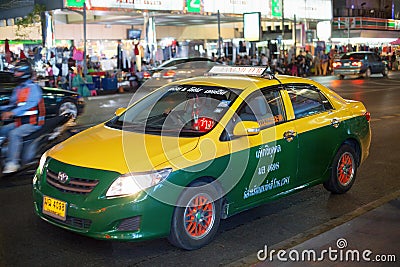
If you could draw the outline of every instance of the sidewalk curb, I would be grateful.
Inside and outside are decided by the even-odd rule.
[[[328,231],[349,221],[364,214],[385,204],[395,199],[400,197],[400,190],[397,190],[383,197],[376,200],[365,205],[360,207],[353,211],[331,220],[325,223],[312,228],[304,232],[271,246],[270,250],[287,250],[321,234]],[[261,262],[257,259],[257,253],[254,253],[226,265],[231,267],[246,266],[251,266]]]

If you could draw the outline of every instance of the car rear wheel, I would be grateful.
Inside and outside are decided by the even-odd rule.
[[[212,184],[204,182],[197,182],[185,189],[181,195],[175,208],[173,215],[170,234],[168,238],[171,244],[186,250],[192,250],[200,248],[209,243],[214,237],[217,232],[219,226],[221,213],[221,199],[218,198],[218,192]]]
[[[382,72],[383,77],[388,77],[388,73],[389,71],[387,66],[385,66],[383,71]]]
[[[364,75],[365,78],[370,78],[371,74],[371,69],[369,68],[368,67],[365,73],[365,77]]]
[[[72,115],[72,119],[74,120],[76,119],[78,114],[78,110],[77,106],[73,101],[69,100],[64,100],[59,106],[58,115],[62,115],[67,113],[71,113]]]
[[[358,158],[356,153],[353,147],[347,144],[343,144],[340,148],[334,158],[331,168],[331,175],[329,179],[323,184],[326,189],[331,192],[337,194],[341,194],[347,192],[352,186],[355,180],[357,171],[358,163]]]
[[[341,80],[343,80],[345,76],[344,75],[340,75],[337,77]]]

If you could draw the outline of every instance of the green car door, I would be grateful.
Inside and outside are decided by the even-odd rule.
[[[233,138],[229,141],[231,146],[233,160],[241,165],[242,172],[231,173],[234,177],[240,174],[241,178],[231,192],[228,193],[227,198],[229,202],[229,213],[235,213],[240,211],[257,205],[294,188],[299,184],[296,177],[298,156],[297,151],[298,141],[294,122],[287,121],[284,107],[280,92],[277,87],[272,87],[256,92],[247,97],[244,102],[239,108],[237,114],[236,122],[256,121],[260,127],[260,131],[257,135],[236,137],[233,133]]]
[[[325,96],[315,86],[308,84],[293,84],[286,87],[292,103],[295,116],[294,122],[298,131],[299,153],[298,177],[304,184],[321,179],[329,167],[332,159],[335,153],[344,139],[346,128],[345,124],[338,119],[343,117],[340,110],[335,110]]]

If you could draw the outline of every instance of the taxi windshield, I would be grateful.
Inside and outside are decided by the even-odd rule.
[[[147,96],[129,108],[123,114],[112,119],[106,125],[110,127],[129,131],[160,135],[177,135],[183,137],[187,137],[200,136],[210,131],[219,121],[235,100],[241,91],[236,89],[230,89],[218,86],[190,85],[173,85],[159,90]]]

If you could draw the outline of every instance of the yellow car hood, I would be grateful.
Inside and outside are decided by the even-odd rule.
[[[198,138],[182,138],[167,136],[152,135],[139,133],[129,132],[110,128],[104,125],[99,125],[80,133],[55,146],[48,152],[48,156],[65,163],[78,166],[106,170],[115,171],[122,174],[130,172],[142,172],[152,170],[158,165],[180,156],[194,149],[198,143]]]

